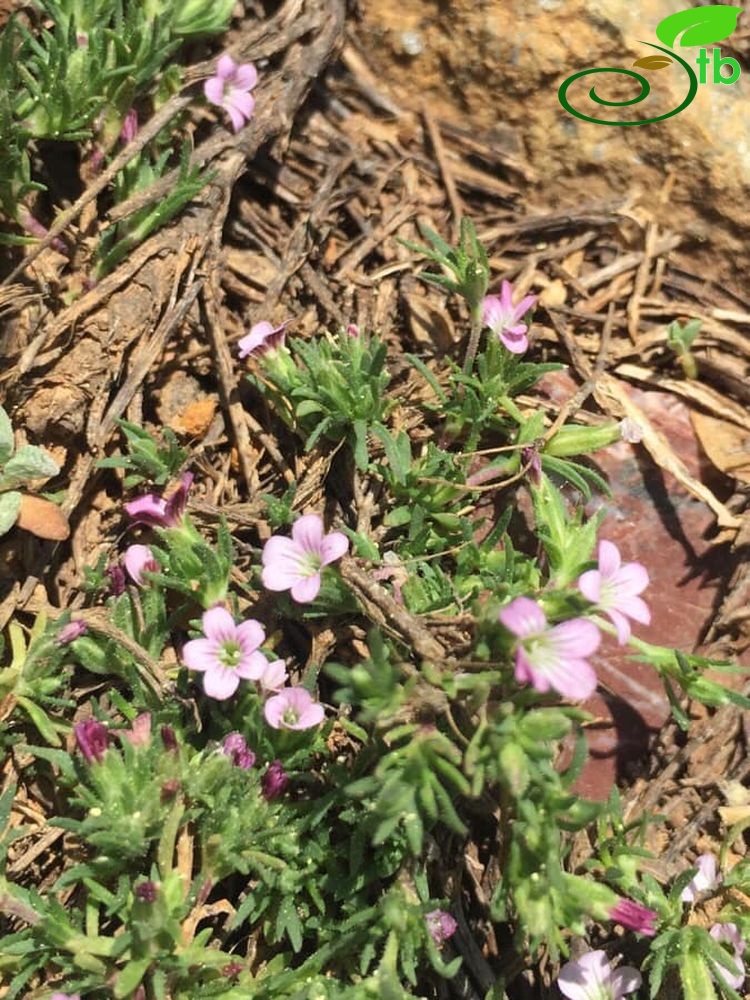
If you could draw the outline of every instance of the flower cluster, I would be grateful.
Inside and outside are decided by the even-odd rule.
[[[592,695],[597,685],[596,674],[588,659],[597,649],[601,640],[601,634],[595,623],[581,616],[550,626],[541,605],[527,597],[518,597],[500,611],[499,620],[515,637],[515,678],[521,683],[528,683],[542,693],[553,689],[564,697],[574,700],[584,700]],[[594,610],[602,610],[613,622],[619,643],[625,643],[631,634],[628,617],[647,625],[650,621],[649,608],[638,595],[647,587],[649,579],[645,567],[638,563],[622,563],[619,551],[612,542],[601,540],[598,549],[598,567],[582,574],[578,582],[579,591],[594,605]]]

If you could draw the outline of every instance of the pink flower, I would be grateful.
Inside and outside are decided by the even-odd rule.
[[[284,660],[279,659],[268,663],[259,681],[259,686],[263,694],[267,695],[278,692],[284,685],[288,677]]]
[[[254,64],[237,64],[229,54],[225,53],[218,59],[216,75],[204,81],[204,94],[209,102],[224,109],[229,114],[234,132],[239,131],[253,115],[255,100],[249,92],[257,83],[258,75]]]
[[[604,950],[586,952],[578,960],[567,963],[563,966],[558,977],[557,984],[562,994],[570,1000],[621,1000],[627,994],[639,989],[642,983],[642,976],[634,967],[622,966],[614,970],[608,962]]]
[[[342,532],[324,533],[323,521],[318,514],[308,514],[299,518],[292,527],[292,539],[275,535],[266,542],[262,554],[262,582],[265,587],[273,591],[291,590],[292,599],[300,603],[310,602],[315,599],[321,587],[321,569],[344,555],[348,549],[348,540]]]
[[[75,737],[78,748],[88,763],[98,762],[102,760],[108,747],[109,737],[108,730],[99,720],[89,719],[74,726]]]
[[[736,925],[732,923],[717,923],[712,926],[709,931],[710,936],[718,942],[728,942],[732,947],[735,954],[731,957],[737,973],[733,975],[730,971],[717,963],[714,966],[715,975],[720,976],[722,980],[732,988],[738,991],[742,986],[746,976],[744,963],[741,957],[744,951],[745,944]]]
[[[609,912],[609,918],[625,927],[648,936],[654,936],[656,932],[655,928],[656,912],[629,899],[621,899]]]
[[[229,612],[221,607],[214,607],[204,612],[202,619],[204,637],[187,642],[182,651],[182,660],[189,669],[205,673],[203,685],[206,695],[221,700],[229,698],[238,688],[240,679],[259,680],[267,666],[267,659],[258,651],[265,639],[265,633],[261,624],[253,618],[237,625]]]
[[[289,776],[285,771],[280,760],[277,759],[272,762],[261,779],[261,787],[264,798],[269,801],[281,795],[289,783]]]
[[[628,617],[646,625],[650,624],[650,612],[646,604],[638,595],[648,586],[649,580],[648,572],[642,564],[633,562],[622,565],[619,551],[616,545],[603,539],[598,546],[598,569],[584,572],[578,580],[578,586],[582,594],[606,613],[616,628],[618,640],[621,645],[627,642],[631,631]]]
[[[127,145],[134,138],[138,131],[138,116],[135,108],[131,107],[126,114],[121,127],[119,138],[123,145]]]
[[[125,553],[124,558],[125,567],[132,580],[139,586],[146,586],[147,582],[141,575],[144,571],[151,572],[157,572],[160,567],[149,547],[141,544],[134,544],[129,546]]]
[[[437,946],[440,947],[454,934],[457,928],[457,923],[451,914],[441,909],[437,909],[425,915],[425,919],[429,933]]]
[[[600,633],[594,624],[580,617],[549,627],[543,611],[535,601],[526,597],[518,597],[500,612],[499,621],[520,640],[516,643],[515,676],[520,683],[530,683],[537,691],[546,692],[552,688],[565,697],[575,700],[584,699],[592,695],[598,683],[595,672],[586,658],[597,649],[600,641]]]
[[[240,733],[235,731],[227,735],[224,740],[222,746],[222,752],[227,756],[231,758],[233,765],[241,769],[246,770],[252,768],[256,760],[256,756],[248,747],[244,737]]]
[[[253,354],[260,356],[284,346],[285,340],[285,329],[289,321],[287,320],[275,329],[269,321],[261,321],[252,326],[249,333],[238,341],[239,355],[241,359]]]
[[[488,327],[496,334],[507,349],[514,354],[523,354],[528,349],[527,324],[521,321],[526,314],[537,302],[537,297],[531,295],[524,297],[515,307],[512,302],[512,285],[507,281],[502,281],[501,296],[485,296],[482,303],[482,318],[484,325]]]
[[[193,473],[183,473],[180,484],[168,499],[153,493],[142,495],[124,505],[125,511],[134,521],[156,527],[173,527],[182,519],[186,505],[188,492],[193,480]]]
[[[70,995],[59,992],[55,992],[51,997],[50,1000],[80,1000],[80,995]]]
[[[269,698],[264,707],[264,716],[269,725],[276,729],[303,730],[319,725],[323,720],[325,715],[323,706],[316,702],[308,691],[301,687],[290,687],[281,690],[278,694]]]
[[[710,853],[704,853],[697,858],[693,866],[697,868],[698,872],[682,891],[680,899],[685,902],[694,902],[697,894],[717,888],[721,880],[721,876],[717,871],[717,864],[715,856]]]

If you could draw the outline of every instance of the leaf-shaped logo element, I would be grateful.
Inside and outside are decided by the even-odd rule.
[[[728,37],[736,28],[738,15],[744,9],[731,5],[718,4],[683,10],[670,15],[663,19],[656,28],[656,34],[659,40],[668,46],[673,47],[678,35],[681,35],[680,46],[709,45],[719,42]]]
[[[652,55],[643,57],[635,61],[632,66],[642,68],[649,70],[656,70],[664,68],[669,65],[672,64],[673,60],[665,56]]]

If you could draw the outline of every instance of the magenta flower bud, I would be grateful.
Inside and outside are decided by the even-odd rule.
[[[243,736],[238,732],[232,732],[225,737],[222,746],[222,752],[227,756],[231,758],[233,765],[244,770],[250,769],[254,765],[256,758],[255,754],[249,749]]]
[[[269,766],[261,780],[262,795],[269,801],[281,795],[284,791],[289,783],[289,775],[285,772],[281,760],[274,760]]]
[[[78,748],[88,763],[98,762],[102,760],[108,747],[109,734],[107,729],[100,721],[93,719],[89,719],[74,726],[75,737]]]
[[[540,485],[541,479],[542,467],[539,453],[536,447],[532,446],[528,446],[521,449],[521,461],[524,466],[528,465],[529,477],[532,482],[536,485]]]
[[[88,628],[85,622],[80,620],[75,620],[69,622],[60,629],[55,640],[56,644],[60,646],[66,645],[74,641],[87,632]]]
[[[262,321],[252,326],[248,334],[238,341],[238,352],[240,359],[253,355],[260,356],[283,347],[285,342],[285,328],[288,324],[288,319],[275,329],[269,321]]]
[[[176,752],[178,748],[178,742],[173,728],[168,725],[161,725],[160,734],[165,750]]]
[[[134,894],[139,901],[151,904],[155,902],[158,894],[158,889],[156,884],[152,881],[148,880],[137,884],[134,889]]]
[[[647,936],[654,936],[656,932],[655,923],[657,916],[656,912],[629,899],[621,899],[609,912],[609,918],[627,928]]]
[[[235,978],[241,974],[244,970],[244,966],[237,962],[230,962],[222,968],[221,973],[227,978]]]
[[[147,581],[142,577],[142,572],[158,572],[160,567],[149,547],[141,544],[134,544],[129,546],[125,553],[124,558],[125,567],[133,582],[142,587],[147,585]]]
[[[360,336],[360,330],[358,325],[353,323],[349,323],[346,328],[346,332],[350,337],[356,338]]]
[[[425,919],[429,933],[437,946],[440,947],[454,934],[457,928],[457,923],[453,916],[447,912],[440,909],[437,909],[425,915]]]
[[[125,504],[124,508],[129,517],[138,523],[143,523],[153,527],[173,527],[179,523],[183,516],[186,507],[188,493],[194,477],[191,473],[183,473],[180,484],[168,499],[154,493],[144,494]]]

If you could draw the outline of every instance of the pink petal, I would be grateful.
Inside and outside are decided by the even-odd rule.
[[[264,627],[256,620],[250,619],[236,626],[236,635],[241,647],[243,653],[255,652],[264,642],[266,637]]]
[[[547,692],[550,688],[550,683],[547,674],[536,670],[526,654],[525,650],[520,646],[516,651],[514,677],[520,684],[529,683],[537,690],[543,693]]]
[[[346,535],[341,532],[331,532],[322,539],[320,550],[322,564],[326,565],[342,557],[347,553],[349,546],[349,541]]]
[[[255,65],[251,63],[238,65],[234,78],[234,86],[244,91],[250,90],[256,85],[258,78],[258,74]]]
[[[493,330],[495,330],[502,326],[505,316],[500,300],[497,296],[487,296],[483,299],[482,312],[482,318],[483,324]]]
[[[608,578],[614,575],[621,566],[621,557],[617,546],[612,542],[605,540],[601,540],[598,547],[598,559],[599,569],[604,577]]]
[[[549,639],[554,648],[556,654],[561,658],[569,657],[576,658],[582,658],[592,654],[598,647],[601,641],[601,634],[596,626],[591,622],[581,618],[576,618],[556,625],[549,631]]]
[[[602,573],[597,569],[584,572],[579,578],[578,583],[578,587],[582,594],[590,601],[595,604],[599,602],[601,594]]]
[[[628,641],[631,634],[631,628],[628,619],[618,609],[610,608],[605,612],[615,627],[619,645],[625,645]]]
[[[300,517],[294,524],[292,528],[292,537],[295,543],[307,552],[320,553],[321,546],[324,535],[324,526],[321,516],[313,513]]]
[[[261,688],[266,692],[277,692],[286,682],[288,675],[286,669],[284,660],[279,659],[268,663],[260,680]]]
[[[564,996],[570,1000],[589,1000],[596,987],[601,987],[609,981],[610,969],[604,951],[593,951],[585,954],[577,961],[572,961],[563,965],[557,980],[558,987]]]
[[[287,701],[284,693],[280,693],[269,698],[264,705],[264,716],[268,724],[273,728],[277,729],[281,728],[282,719],[287,707]]]
[[[645,625],[650,624],[651,618],[650,610],[644,601],[640,597],[634,596],[621,598],[617,602],[616,609],[631,618]]]
[[[263,345],[268,337],[274,333],[274,329],[269,321],[261,321],[253,326],[245,337],[241,338],[238,343],[240,359],[244,357],[256,350]]]
[[[322,705],[316,703],[311,705],[301,713],[297,723],[290,727],[299,730],[311,728],[318,725],[325,720],[325,711]]]
[[[205,694],[218,700],[225,700],[232,696],[238,688],[240,679],[236,671],[214,664],[213,668],[205,672],[203,685]]]
[[[224,81],[216,75],[204,81],[204,95],[209,102],[217,106],[223,106],[224,94]]]
[[[522,318],[537,304],[537,296],[533,295],[526,295],[514,308],[514,312],[517,318]]]
[[[244,679],[257,681],[262,678],[268,666],[268,662],[263,654],[259,652],[255,652],[242,656],[239,664],[234,670],[235,674]]]
[[[502,343],[512,354],[523,354],[528,348],[528,339],[524,334],[519,337],[509,334],[505,331],[501,331],[499,335]]]
[[[134,520],[156,526],[164,524],[167,506],[167,502],[163,497],[150,493],[136,498],[124,505],[125,512]]]
[[[228,110],[233,107],[236,110],[248,121],[251,117],[255,107],[255,98],[248,93],[233,88],[230,92],[226,105]]]
[[[321,577],[319,573],[301,578],[291,587],[291,596],[297,603],[307,603],[313,601],[319,592],[321,584]]]
[[[228,53],[224,53],[219,59],[217,63],[217,76],[223,81],[231,79],[234,75],[237,68],[237,65],[233,59]]]
[[[231,121],[233,131],[236,133],[244,127],[246,120],[240,111],[235,107],[233,103],[226,102],[225,107]]]
[[[637,969],[626,966],[621,966],[611,973],[611,982],[613,990],[613,996],[617,998],[624,997],[626,994],[634,992],[640,988],[642,984],[642,977],[640,973]]]
[[[596,673],[587,660],[570,659],[559,661],[545,672],[551,686],[562,696],[571,700],[584,700],[590,697],[595,691],[598,683]]]
[[[209,670],[216,666],[218,658],[216,643],[210,639],[201,638],[192,640],[186,643],[182,650],[182,661],[190,670],[203,671]]]
[[[618,593],[633,594],[640,594],[649,585],[649,575],[647,570],[642,564],[635,562],[624,564],[612,577],[611,582],[612,587],[616,589]]]
[[[231,614],[224,607],[214,607],[204,612],[202,619],[202,625],[205,636],[217,643],[223,643],[229,641],[236,641],[236,633],[237,627]]]
[[[543,611],[537,602],[527,597],[522,596],[517,598],[499,612],[499,620],[508,630],[518,637],[524,637],[538,634],[546,629],[547,621]]]
[[[503,310],[506,315],[513,312],[512,293],[512,284],[506,280],[503,280],[501,286],[500,303]]]

